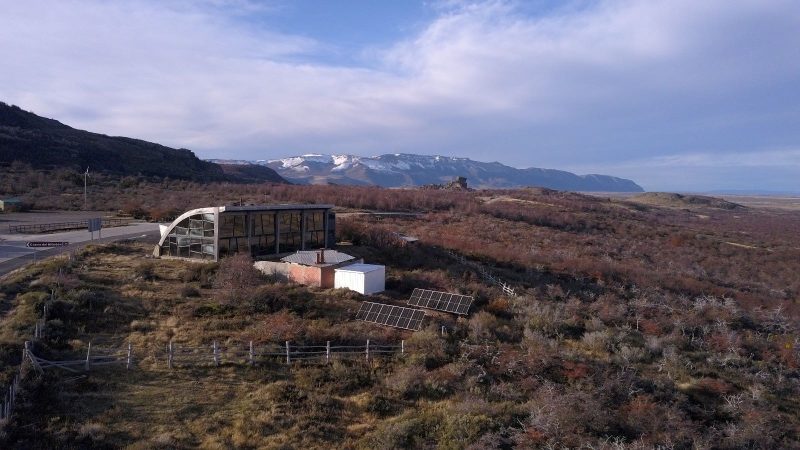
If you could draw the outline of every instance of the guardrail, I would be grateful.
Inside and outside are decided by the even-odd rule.
[[[44,233],[58,231],[65,231],[88,228],[88,220],[63,222],[39,224],[15,225],[9,225],[9,233]],[[132,219],[126,218],[109,218],[102,220],[103,227],[110,227],[127,225],[132,222]]]

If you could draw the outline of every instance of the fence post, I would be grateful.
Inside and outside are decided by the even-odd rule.
[[[90,370],[90,366],[91,348],[91,343],[90,341],[88,345],[87,352],[85,366],[85,370],[88,371]]]
[[[290,364],[290,345],[288,340],[286,341],[285,342],[286,359],[286,363],[289,364]]]
[[[370,341],[371,340],[367,339],[366,344],[366,360],[369,360],[369,349]]]
[[[250,365],[254,365],[254,359],[253,340],[249,341],[249,361]]]
[[[173,368],[173,343],[171,340],[168,344],[168,368],[171,369]]]
[[[132,355],[132,344],[129,342],[128,346],[126,364],[126,370],[129,370],[131,365]]]
[[[326,346],[326,363],[330,361],[330,341],[327,341]]]
[[[217,340],[213,341],[213,359],[215,366],[219,366],[218,349],[217,344]]]
[[[441,335],[443,338],[446,334],[445,327],[443,324],[441,327]]]
[[[13,408],[15,404],[15,401],[18,388],[18,376],[15,375],[15,376],[12,382],[12,390],[11,403],[11,407],[10,411],[13,411]]]
[[[404,354],[404,340],[401,340],[401,354]]]

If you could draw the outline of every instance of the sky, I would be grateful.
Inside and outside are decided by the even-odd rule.
[[[540,167],[627,177],[649,190],[693,192],[729,191],[800,192],[800,3],[796,0],[562,0],[415,1],[319,0],[0,0],[0,100],[80,129],[138,138],[193,150],[200,158],[273,159],[308,153],[375,155],[387,153],[436,154],[499,162],[516,167]]]

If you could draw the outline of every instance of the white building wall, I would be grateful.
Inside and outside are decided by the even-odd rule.
[[[334,285],[335,288],[345,288],[350,289],[365,295],[381,292],[385,289],[385,267],[376,265],[364,264],[356,264],[335,270]]]
[[[365,273],[364,284],[364,294],[371,294],[381,292],[385,290],[385,267],[380,265],[380,268],[369,272]]]

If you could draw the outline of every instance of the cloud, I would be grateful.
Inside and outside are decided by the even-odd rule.
[[[789,149],[785,150],[767,150],[751,152],[722,154],[709,152],[703,153],[682,154],[656,157],[634,163],[628,162],[627,166],[640,167],[741,167],[745,168],[776,167],[795,167],[800,174],[800,149]]]
[[[800,4],[790,0],[627,1],[572,2],[533,12],[523,3],[496,1],[435,3],[436,17],[414,34],[385,48],[370,48],[364,65],[334,64],[338,50],[333,43],[270,30],[260,18],[281,16],[281,3],[242,0],[168,1],[5,1],[0,19],[1,99],[80,128],[141,138],[195,150],[202,156],[262,159],[309,151],[373,154],[397,151],[448,154],[505,162],[516,166],[593,167],[621,167],[643,161],[633,178],[647,177],[657,161],[662,171],[705,153],[707,160],[726,160],[731,167],[748,167],[738,155],[798,145],[800,109]]]

